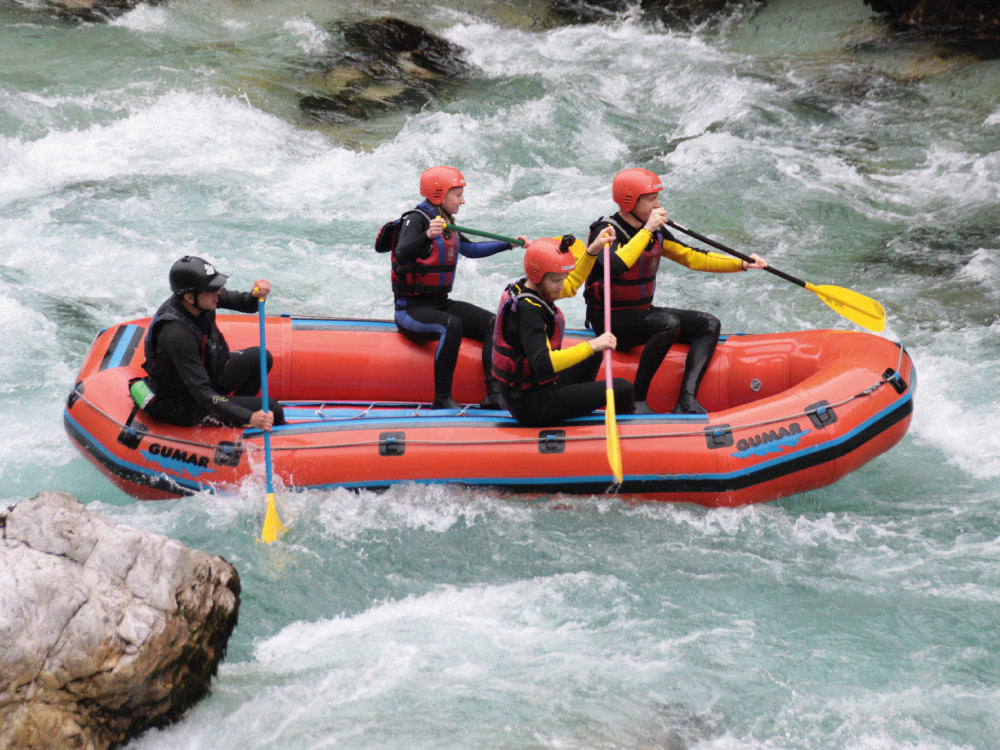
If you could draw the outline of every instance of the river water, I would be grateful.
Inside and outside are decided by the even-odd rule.
[[[211,694],[178,725],[135,739],[129,748],[622,748],[926,750],[1000,747],[1000,440],[996,375],[1000,361],[1000,61],[919,39],[889,39],[861,0],[780,0],[746,5],[699,27],[669,28],[635,13],[584,26],[525,25],[530,2],[440,5],[372,0],[365,13],[406,17],[465,47],[472,72],[423,104],[334,128],[305,119],[296,105],[342,42],[336,23],[359,11],[345,1],[176,2],[137,9],[110,23],[71,23],[8,0],[0,5],[0,503],[8,505],[44,489],[67,490],[100,513],[230,559],[243,577],[241,617]],[[619,168],[645,165],[664,177],[663,202],[675,220],[813,283],[844,286],[880,300],[889,314],[885,335],[908,346],[920,375],[912,428],[899,446],[833,486],[766,505],[719,511],[688,505],[628,505],[610,497],[520,499],[482,491],[400,485],[385,493],[314,492],[283,499],[289,534],[275,546],[255,543],[264,511],[262,483],[240,493],[143,504],[121,494],[77,453],[62,430],[61,407],[93,336],[116,321],[152,313],[166,295],[166,269],[182,253],[204,254],[244,288],[261,275],[273,281],[268,311],[389,318],[386,260],[370,250],[378,225],[416,203],[419,172],[438,162],[461,167],[469,183],[459,223],[513,235],[583,234],[589,222],[612,209],[609,184]],[[707,275],[664,267],[658,301],[715,311],[727,333],[852,327],[815,296],[769,274]],[[514,252],[462,265],[454,296],[492,306],[521,261]],[[564,304],[571,325],[583,324],[582,302]]]

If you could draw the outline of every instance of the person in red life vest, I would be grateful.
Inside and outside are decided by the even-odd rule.
[[[520,423],[530,426],[550,425],[591,412],[607,404],[605,381],[594,382],[602,361],[599,352],[616,347],[616,336],[606,331],[589,341],[583,341],[565,350],[561,348],[565,322],[562,312],[554,304],[557,299],[573,296],[586,279],[598,254],[613,237],[612,230],[606,229],[598,234],[588,247],[570,237],[536,240],[527,246],[524,257],[526,277],[507,286],[500,303],[493,338],[493,374],[499,382],[502,395],[511,413]],[[633,412],[633,388],[627,379],[615,378],[613,384],[616,413],[627,414]],[[568,252],[571,245],[577,253]]]
[[[473,242],[445,226],[453,223],[455,214],[464,203],[465,178],[457,168],[438,166],[424,170],[420,180],[420,192],[424,199],[415,209],[404,215],[392,257],[392,286],[395,299],[395,321],[403,334],[422,340],[434,339],[438,341],[434,359],[434,397],[432,409],[461,408],[452,397],[452,383],[462,337],[483,342],[482,358],[487,395],[480,404],[481,408],[502,409],[498,387],[491,373],[491,349],[494,314],[469,303],[448,298],[454,283],[459,255],[471,258],[481,258],[512,249],[513,245],[501,241]],[[527,243],[527,237],[520,235],[516,238]]]
[[[263,430],[284,422],[283,408],[275,399],[269,399],[269,411],[262,411],[259,346],[231,352],[215,321],[217,307],[250,313],[257,312],[259,303],[272,291],[269,282],[263,279],[256,280],[253,292],[237,292],[224,289],[228,276],[219,272],[205,259],[186,255],[173,264],[169,273],[169,282],[173,294],[155,313],[146,333],[144,369],[150,374],[144,380],[151,394],[147,393],[143,410],[151,416],[181,426],[208,424],[248,425]],[[267,352],[267,370],[271,368],[273,359]]]
[[[602,259],[598,260],[590,274],[585,291],[587,324],[597,333],[604,332],[604,295],[611,294],[611,327],[622,349],[645,344],[639,361],[634,383],[637,413],[653,413],[646,400],[652,379],[670,348],[676,342],[689,344],[678,400],[672,411],[677,414],[702,414],[708,412],[696,399],[697,391],[717,346],[721,325],[717,318],[706,312],[653,306],[660,260],[662,256],[693,270],[723,273],[766,267],[768,263],[755,253],[752,265],[736,258],[696,249],[681,244],[664,227],[668,214],[660,205],[658,195],[663,188],[659,177],[647,169],[631,168],[619,172],[612,183],[612,196],[620,211],[608,218],[602,217],[591,225],[591,238],[611,226],[615,233],[611,257],[611,290],[604,289]]]

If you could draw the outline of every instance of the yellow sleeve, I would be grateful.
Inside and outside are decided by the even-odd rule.
[[[589,255],[586,251],[587,246],[581,240],[577,239],[570,248],[576,259],[576,266],[564,283],[560,298],[565,298],[574,296],[581,285],[585,283],[596,261],[596,256]]]
[[[741,259],[711,252],[701,252],[673,241],[667,240],[663,243],[663,255],[671,260],[693,270],[718,273],[728,273],[743,271]]]
[[[644,228],[638,231],[629,242],[621,246],[616,250],[615,254],[630,268],[635,264],[641,255],[648,246],[652,238],[652,233]]]
[[[549,341],[550,357],[554,372],[560,372],[581,362],[593,355],[594,351],[587,341],[583,341],[566,350],[552,350]]]

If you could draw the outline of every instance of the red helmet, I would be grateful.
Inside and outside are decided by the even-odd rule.
[[[524,260],[524,269],[530,281],[534,284],[539,284],[546,273],[566,273],[571,271],[575,268],[576,260],[573,254],[569,252],[568,247],[564,250],[558,238],[542,238],[529,243],[525,249]]]
[[[436,206],[441,204],[448,190],[454,187],[461,187],[466,185],[465,178],[458,169],[446,166],[437,166],[429,168],[422,173],[420,180],[420,194]]]
[[[641,168],[630,168],[621,171],[615,176],[612,186],[612,196],[614,201],[625,212],[632,212],[640,196],[644,194],[662,192],[662,185],[659,177],[651,171]]]

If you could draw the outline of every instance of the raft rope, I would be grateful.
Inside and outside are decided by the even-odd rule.
[[[860,392],[835,403],[800,412],[749,423],[728,426],[724,429],[731,434],[797,418],[809,417],[823,411],[841,407],[857,399],[869,396],[898,376],[904,350],[900,344],[900,354],[896,369],[888,371],[880,380],[868,386]],[[534,436],[524,438],[473,440],[406,439],[407,445],[429,445],[433,446],[538,444],[539,437]],[[272,445],[272,451],[307,450],[321,450],[370,446],[379,446],[380,440],[365,440],[353,442],[304,446],[288,446]],[[702,436],[706,434],[705,425],[697,429],[683,432],[649,433],[638,435],[620,435],[621,440],[642,440]],[[370,416],[373,408],[385,404],[371,403],[358,414],[347,417],[333,417],[323,413],[322,405],[315,413],[328,423],[357,421]],[[219,446],[215,443],[207,443],[146,431],[142,436],[213,450]],[[78,400],[85,402],[93,409],[118,427],[127,426],[85,396],[82,390],[76,388],[75,392]],[[566,436],[562,439],[567,442],[605,441],[605,436],[601,434],[590,436]],[[427,416],[419,406],[411,412],[413,416]],[[466,406],[454,415],[459,416],[466,414]],[[280,431],[274,437],[280,438]]]

